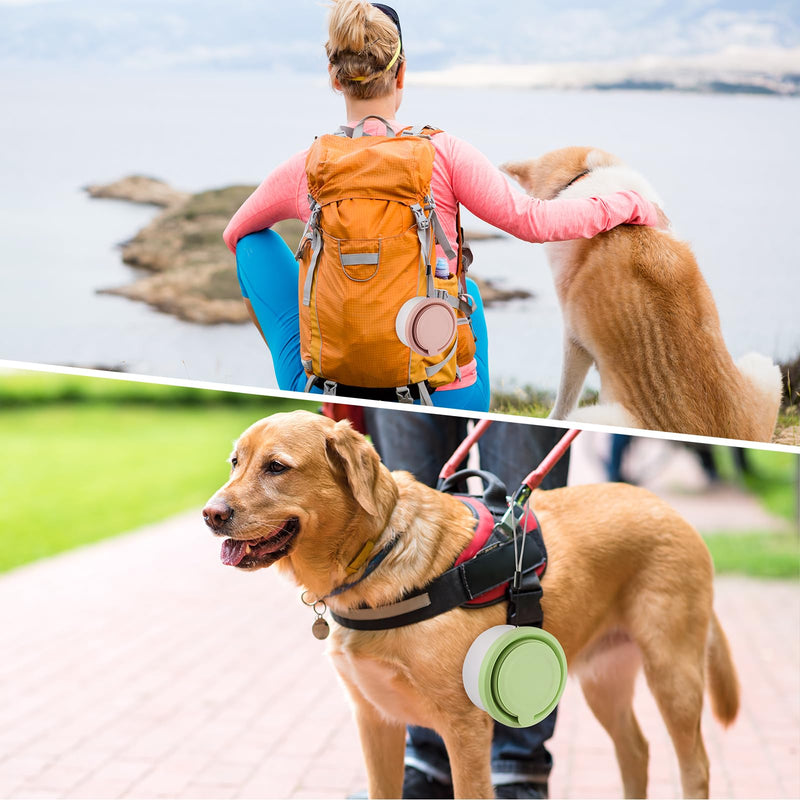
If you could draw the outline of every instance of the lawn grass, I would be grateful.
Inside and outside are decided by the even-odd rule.
[[[275,411],[303,407],[313,411],[319,404],[250,396],[245,404],[229,405],[197,397],[194,405],[163,403],[54,403],[4,408],[0,414],[0,440],[4,449],[0,466],[0,507],[4,508],[0,530],[0,572],[52,554],[118,534],[192,508],[200,509],[205,500],[226,480],[228,469],[226,461],[233,440],[252,422]],[[144,386],[147,392],[166,389],[168,396],[172,387]],[[137,384],[121,384],[129,389]],[[223,393],[207,392],[212,397]],[[109,385],[117,382],[97,381]]]
[[[795,532],[779,533],[769,533],[761,531],[747,532],[718,532],[704,537],[712,556],[717,574],[734,573],[755,577],[766,578],[800,579],[800,539]]]
[[[92,377],[34,372],[16,371],[9,374],[0,375],[0,410],[54,403],[80,403],[151,404],[159,406],[252,406],[260,401],[260,397],[241,392],[204,390],[188,387],[166,385],[107,377]],[[296,405],[296,401],[282,398],[267,398],[263,400],[277,410],[281,405],[287,410]]]
[[[517,387],[508,389],[501,387],[493,387],[490,411],[498,413],[541,418],[547,417],[552,409],[555,401],[555,394],[550,391],[537,389],[529,385],[524,387]],[[586,389],[581,396],[578,406],[592,405],[597,403],[599,399],[599,394],[596,390]]]
[[[734,468],[733,453],[734,448],[715,446],[715,462],[721,476],[726,480],[741,481],[745,488],[757,495],[764,508],[774,514],[792,522],[797,521],[797,472],[800,467],[800,456],[789,452],[748,449],[744,451],[751,471],[742,475]]]

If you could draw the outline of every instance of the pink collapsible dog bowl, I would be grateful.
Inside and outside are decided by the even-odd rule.
[[[396,320],[396,331],[400,340],[418,354],[424,356],[435,356],[441,354],[452,343],[457,331],[456,315],[452,307],[442,300],[425,297],[415,297],[408,301],[401,307]]]

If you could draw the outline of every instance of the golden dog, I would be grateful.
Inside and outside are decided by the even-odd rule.
[[[534,492],[532,499],[549,552],[549,565],[543,580],[544,628],[559,639],[593,712],[614,741],[626,797],[646,796],[648,748],[632,711],[633,682],[641,664],[677,752],[685,797],[708,796],[708,761],[700,729],[704,684],[708,682],[713,711],[724,725],[734,721],[738,708],[738,685],[726,638],[712,609],[712,560],[695,530],[660,499],[644,490],[619,483]],[[230,480],[210,499],[203,513],[207,524],[223,541],[222,561],[247,571],[273,565],[336,611],[389,604],[447,570],[473,537],[474,517],[460,501],[417,482],[408,472],[389,473],[370,444],[347,423],[300,411],[262,419],[243,433],[234,447]],[[366,762],[370,797],[401,797],[405,725],[426,726],[440,732],[448,749],[456,797],[493,797],[490,770],[491,718],[471,703],[462,686],[461,669],[469,645],[485,628],[505,622],[505,603],[483,608],[458,608],[429,620],[391,630],[367,632],[333,626],[329,653],[352,700]],[[395,536],[398,542],[378,568],[352,587],[329,599],[329,592],[360,577],[345,570],[371,539],[379,546]]]
[[[671,230],[624,225],[590,239],[545,244],[564,320],[563,360],[560,384],[552,417],[689,434],[771,442],[782,393],[780,371],[767,356],[751,353],[734,362],[723,340],[716,305],[689,245],[675,237]],[[658,205],[661,201],[647,181],[613,155],[590,147],[568,147],[545,154],[540,159],[503,165],[502,169],[534,196],[542,199],[590,197],[621,190],[634,190]],[[600,373],[602,405],[576,409],[583,382],[593,362]]]

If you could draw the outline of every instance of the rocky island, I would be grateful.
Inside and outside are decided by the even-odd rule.
[[[241,296],[236,275],[234,258],[223,242],[222,233],[231,216],[256,187],[238,185],[191,194],[174,189],[162,181],[142,176],[130,176],[110,184],[89,186],[85,189],[91,197],[118,199],[161,207],[162,211],[130,240],[122,245],[123,262],[141,271],[129,285],[98,290],[103,293],[118,295],[147,303],[156,308],[184,320],[200,324],[241,323],[249,321]],[[531,296],[523,290],[506,290],[470,275],[480,286],[485,305]],[[296,249],[304,227],[300,221],[291,220],[276,224],[274,228],[284,239],[292,250]],[[466,233],[468,239],[490,238],[496,234]]]

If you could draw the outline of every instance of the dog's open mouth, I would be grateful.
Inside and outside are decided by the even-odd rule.
[[[299,530],[299,518],[293,517],[288,520],[279,528],[275,530],[265,537],[251,540],[227,539],[223,542],[221,552],[221,559],[224,564],[244,569],[252,569],[268,566],[288,554],[292,548]]]

